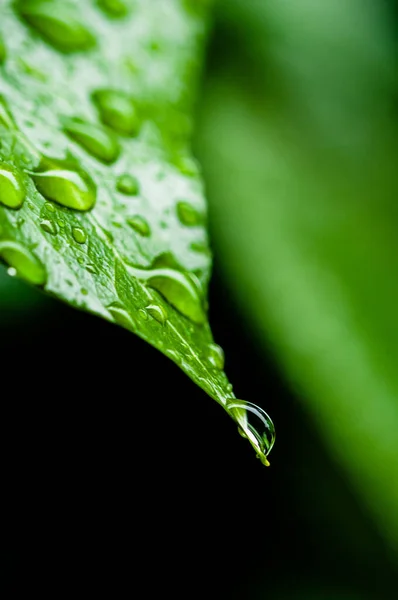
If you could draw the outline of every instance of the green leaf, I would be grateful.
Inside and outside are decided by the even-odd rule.
[[[244,39],[244,76],[235,56],[227,55],[226,66],[218,60],[218,68],[208,83],[202,128],[202,155],[210,193],[214,236],[231,285],[256,332],[267,349],[272,348],[295,389],[321,431],[333,457],[343,465],[356,492],[362,496],[391,546],[398,549],[398,312],[398,227],[397,194],[398,120],[394,110],[397,87],[394,43],[383,3],[363,3],[359,0],[328,2],[270,2],[233,0],[224,4],[229,33],[235,27],[236,39]],[[242,22],[252,34],[246,37],[240,28]],[[240,84],[243,75],[246,86]]]
[[[189,0],[135,1],[20,0],[2,2],[0,10],[1,63],[0,72],[0,255],[11,275],[17,275],[77,308],[85,310],[125,327],[163,352],[227,410],[244,430],[247,417],[229,410],[226,399],[234,397],[225,373],[222,351],[213,341],[207,315],[207,292],[211,263],[206,228],[206,208],[198,166],[190,156],[191,114],[207,26],[205,4]]]

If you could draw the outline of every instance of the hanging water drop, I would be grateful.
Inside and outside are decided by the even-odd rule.
[[[137,114],[136,108],[131,98],[123,92],[109,89],[102,89],[93,93],[92,98],[98,109],[102,122],[107,125],[120,134],[125,135],[134,136],[138,134],[140,126],[140,120]]]
[[[67,53],[86,50],[92,48],[95,44],[95,39],[85,26],[79,22],[71,5],[61,0],[52,1],[46,0],[17,0],[16,7],[20,15],[25,21],[29,25],[47,42],[60,51]]]
[[[119,175],[116,182],[116,187],[117,191],[125,195],[133,196],[139,194],[139,184],[137,178],[127,173]]]
[[[127,222],[130,227],[140,235],[144,237],[150,236],[151,232],[150,227],[146,220],[138,215],[127,218]]]
[[[214,343],[210,343],[207,349],[207,357],[206,355],[207,360],[213,368],[220,370],[224,370],[224,364],[225,360],[224,353],[223,349],[218,345]]]
[[[162,325],[163,325],[167,322],[168,316],[166,311],[162,306],[158,305],[149,305],[146,307],[146,311],[158,322]]]
[[[87,239],[87,235],[85,231],[85,230],[80,227],[73,227],[72,230],[72,235],[77,244],[83,244],[85,243]]]
[[[265,466],[270,466],[267,457],[275,443],[275,430],[274,425],[270,417],[263,409],[252,403],[241,400],[233,399],[228,399],[225,406],[226,410],[238,425],[239,431],[243,437],[247,438],[250,443],[256,452],[258,457]]]
[[[186,226],[191,227],[197,226],[203,224],[204,220],[203,214],[201,213],[189,203],[182,201],[177,203],[176,210],[177,208],[177,215],[181,223]]]
[[[108,16],[112,18],[121,18],[125,17],[128,13],[128,9],[125,3],[121,0],[97,0],[97,3],[100,9]]]
[[[17,275],[30,283],[37,285],[44,285],[47,280],[47,273],[45,267],[35,255],[29,250],[17,242],[11,241],[0,241],[0,256],[11,268],[15,269]]]
[[[63,206],[80,211],[85,211],[89,210],[94,206],[96,199],[96,187],[94,183],[87,173],[79,169],[73,169],[70,161],[56,159],[44,157],[40,163],[38,168],[35,172],[31,174],[37,189],[46,199],[54,201]]]
[[[15,167],[0,161],[0,203],[7,207],[7,208],[18,209],[22,206],[26,194],[24,185],[21,174]]]
[[[116,136],[112,133],[107,131],[102,127],[92,123],[76,118],[65,118],[63,121],[63,129],[68,136],[75,141],[94,157],[106,164],[110,164],[116,161],[120,153],[120,147]]]
[[[58,233],[58,229],[56,224],[51,220],[47,219],[45,219],[40,222],[40,226],[43,231],[52,235],[56,235]]]

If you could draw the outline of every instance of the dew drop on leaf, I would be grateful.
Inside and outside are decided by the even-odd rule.
[[[203,224],[204,220],[203,215],[195,208],[190,204],[184,201],[182,201],[177,203],[176,210],[177,208],[177,215],[181,223],[186,226],[190,227],[197,226]]]
[[[130,330],[135,330],[135,325],[133,320],[129,314],[124,308],[123,306],[115,302],[108,306],[107,305],[107,309],[112,316],[115,322],[124,327]]]
[[[96,90],[92,95],[93,100],[98,109],[101,120],[104,124],[110,127],[115,131],[124,135],[134,136],[138,134],[140,126],[140,120],[137,114],[136,108],[131,98],[123,92],[109,89]]]
[[[168,315],[166,311],[162,306],[158,305],[149,305],[146,307],[146,311],[158,322],[163,325],[165,324],[168,318]]]
[[[94,264],[90,263],[86,265],[86,270],[90,273],[96,275],[100,272],[98,271],[97,267]]]
[[[16,4],[16,8],[19,14],[27,24],[31,26],[42,38],[56,49],[66,53],[87,50],[95,45],[95,39],[85,26],[79,22],[75,13],[71,5],[61,0],[17,0]]]
[[[267,466],[269,465],[267,458],[275,442],[275,430],[273,422],[267,413],[260,407],[252,403],[241,400],[233,399],[228,399],[225,408],[238,425],[240,434],[247,439],[255,450],[262,463]]]
[[[128,9],[124,1],[120,0],[97,0],[97,3],[100,9],[108,16],[114,18],[121,18],[125,17],[128,13]]]
[[[15,167],[0,161],[0,203],[7,207],[7,208],[18,209],[22,206],[26,194],[24,185],[21,174]]]
[[[146,310],[144,309],[139,309],[138,312],[139,315],[142,320],[148,320],[148,314]]]
[[[94,206],[96,199],[96,187],[94,183],[87,173],[82,170],[71,170],[69,162],[57,159],[50,159],[46,157],[42,159],[37,170],[31,174],[37,189],[46,199],[54,201],[63,206],[80,211],[86,211],[90,209]]]
[[[52,220],[48,219],[45,219],[40,222],[40,226],[43,231],[50,234],[55,235],[58,233],[58,229],[56,224]]]
[[[111,132],[106,131],[103,127],[97,125],[77,118],[67,118],[63,120],[63,129],[66,134],[75,141],[94,157],[106,164],[110,164],[116,161],[120,153],[120,147],[116,136]]]
[[[80,227],[73,227],[72,230],[72,235],[75,241],[80,244],[84,244],[85,243],[87,239],[87,235],[84,229]]]
[[[151,232],[150,227],[146,220],[138,215],[136,216],[127,218],[127,222],[130,227],[140,235],[146,237],[150,236]]]
[[[133,196],[139,194],[139,187],[138,180],[133,176],[127,173],[119,175],[116,182],[116,187],[117,191],[121,193],[121,194]]]
[[[44,285],[47,280],[47,273],[45,268],[38,258],[29,250],[17,242],[9,241],[4,240],[0,242],[0,256],[11,268],[15,269],[17,275],[32,284],[37,285]]]
[[[210,343],[207,349],[207,355],[206,357],[211,366],[219,370],[223,370],[225,361],[224,352],[222,348],[218,344]]]
[[[187,317],[193,322],[199,324],[203,324],[207,318],[203,306],[203,294],[199,280],[193,275],[173,268],[162,265],[162,259],[168,257],[168,255],[162,255],[158,261],[154,261],[153,266],[147,269],[136,267],[128,266],[129,272],[150,287],[156,290],[176,309],[183,315]]]

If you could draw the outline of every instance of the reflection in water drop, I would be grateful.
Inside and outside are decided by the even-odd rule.
[[[151,232],[150,227],[146,220],[137,214],[136,216],[127,218],[127,222],[129,226],[142,236],[146,237],[150,236]]]
[[[206,321],[206,316],[203,304],[203,292],[199,280],[192,274],[188,274],[173,268],[164,267],[143,269],[144,268],[133,267],[129,265],[128,269],[131,274],[145,283],[150,287],[156,290],[175,308],[194,323],[202,324]],[[154,266],[161,263],[155,261]]]
[[[97,125],[77,118],[67,118],[63,120],[63,129],[68,136],[75,141],[94,157],[106,164],[110,164],[116,161],[120,152],[120,148],[116,136],[111,132],[106,131],[103,127]]]
[[[228,399],[225,407],[227,411],[239,426],[239,431],[243,437],[247,438],[256,452],[258,457],[265,466],[270,466],[266,456],[270,453],[275,441],[275,430],[274,425],[271,419],[263,409],[252,403],[241,400],[233,399]]]
[[[43,231],[52,235],[56,235],[58,233],[58,229],[57,226],[52,220],[48,219],[45,219],[40,222],[40,226]]]
[[[137,114],[136,108],[133,102],[129,96],[123,92],[117,90],[107,89],[102,89],[92,93],[92,98],[98,109],[100,117],[103,123],[107,125],[120,134],[133,136],[137,135],[140,127],[140,120]]]
[[[138,180],[132,175],[125,173],[120,175],[117,179],[116,186],[117,191],[125,195],[131,195],[131,196],[139,194],[139,187]]]
[[[146,311],[157,321],[161,324],[164,325],[166,322],[168,318],[167,312],[166,311],[162,306],[158,305],[150,305],[146,307]]]
[[[50,44],[57,49],[65,53],[87,50],[95,45],[95,39],[85,26],[77,20],[73,10],[71,10],[71,5],[61,0],[52,2],[48,0],[17,0],[16,7],[20,15],[25,21],[29,25],[33,28]]]
[[[36,256],[29,250],[17,242],[9,241],[2,241],[0,244],[0,256],[11,268],[15,270],[16,274],[30,283],[37,285],[44,285],[47,280],[47,273],[45,268]]]
[[[25,189],[21,175],[18,170],[14,167],[0,161],[0,203],[8,208],[19,209],[22,205],[25,198]]]
[[[52,200],[63,206],[81,211],[86,211],[90,209],[94,206],[96,199],[96,187],[94,183],[87,173],[82,170],[73,169],[69,161],[44,157],[41,161],[37,170],[31,174],[37,189],[45,198]]]

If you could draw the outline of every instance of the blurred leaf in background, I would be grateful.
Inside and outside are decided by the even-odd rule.
[[[198,143],[208,185],[214,241],[230,284],[257,338],[277,356],[293,387],[314,418],[334,460],[343,465],[358,496],[366,503],[392,549],[398,550],[398,248],[397,160],[398,140],[396,27],[392,4],[372,0],[296,1],[230,0],[219,4],[219,32],[212,72],[207,81]],[[221,48],[237,48],[232,56]]]

